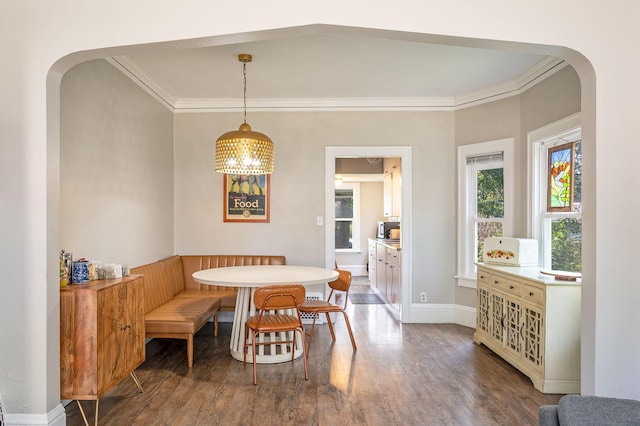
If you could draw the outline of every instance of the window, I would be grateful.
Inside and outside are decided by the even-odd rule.
[[[476,250],[476,261],[481,262],[483,258],[484,248],[484,240],[488,237],[503,237],[504,205],[504,180],[503,153],[494,154],[467,158],[467,166],[469,182],[469,194],[470,212],[476,212],[468,217],[468,233],[476,233]]]
[[[581,250],[582,246],[581,188],[582,166],[582,149],[580,116],[577,114],[530,133],[528,138],[530,147],[529,189],[530,193],[530,234],[539,241],[540,264],[543,268],[562,271],[581,272],[582,266]],[[549,184],[551,173],[549,155],[559,148],[573,143],[573,200],[571,208],[561,209],[549,208]]]
[[[458,282],[460,286],[475,287],[475,262],[482,261],[484,239],[491,236],[510,236],[513,228],[513,138],[462,146],[458,148]]]
[[[359,215],[360,195],[360,188],[359,183],[343,183],[335,189],[335,250],[341,252],[353,252],[360,251],[360,219]]]

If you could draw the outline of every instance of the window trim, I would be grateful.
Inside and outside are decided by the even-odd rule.
[[[543,268],[551,269],[551,250],[547,248],[549,238],[543,237],[546,235],[551,236],[550,221],[544,219],[581,218],[581,212],[564,212],[550,213],[546,211],[546,193],[547,187],[546,174],[547,163],[546,158],[542,158],[542,154],[550,147],[570,140],[581,139],[582,128],[580,112],[532,131],[527,134],[528,153],[527,170],[527,231],[530,236],[538,241],[539,265]],[[546,148],[541,145],[548,144]]]
[[[360,201],[360,182],[342,182],[334,188],[334,201],[335,199],[335,191],[338,189],[351,189],[353,192],[353,218],[351,218],[353,235],[352,236],[352,248],[348,249],[335,249],[335,239],[334,242],[334,249],[336,253],[359,253],[362,251],[360,238],[361,232]],[[336,218],[334,214],[334,231],[335,229],[335,221],[348,221],[341,218]]]
[[[514,161],[514,138],[503,139],[458,146],[458,178],[457,185],[458,191],[457,262],[457,274],[458,286],[473,288],[477,288],[475,263],[476,255],[473,251],[475,247],[475,233],[469,232],[470,203],[469,198],[472,191],[469,187],[469,177],[467,171],[467,158],[491,154],[499,152],[503,152],[504,192],[504,206],[503,235],[507,236],[512,235],[514,227],[514,190],[515,186]]]

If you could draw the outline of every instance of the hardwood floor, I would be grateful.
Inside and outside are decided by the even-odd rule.
[[[185,341],[156,339],[147,344],[146,361],[135,371],[146,392],[140,394],[132,379],[125,379],[99,401],[99,425],[271,425],[294,424],[321,425],[536,425],[538,406],[557,403],[561,395],[545,395],[535,390],[529,379],[484,347],[473,344],[473,329],[451,324],[401,324],[392,317],[383,305],[349,305],[349,313],[358,347],[357,352],[353,352],[343,319],[339,317],[336,324],[337,341],[333,344],[326,324],[317,327],[309,357],[309,380],[305,382],[302,360],[272,365],[258,365],[258,385],[253,386],[251,365],[244,366],[229,355],[230,323],[221,323],[219,337],[213,338],[212,324],[207,324],[196,336],[194,342],[194,367],[187,368]],[[67,406],[67,425],[73,426],[85,424],[74,401]],[[95,402],[82,401],[90,423],[93,419]]]

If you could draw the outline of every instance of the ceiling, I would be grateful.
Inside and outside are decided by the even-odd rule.
[[[110,62],[171,109],[177,111],[210,110],[236,110],[242,107],[242,64],[238,60],[238,53],[250,53],[254,60],[247,65],[247,106],[249,110],[320,109],[454,109],[519,93],[560,68],[564,62],[556,58],[534,53],[437,44],[415,41],[336,34],[312,34],[303,36],[228,44],[209,47],[173,49],[110,58]]]

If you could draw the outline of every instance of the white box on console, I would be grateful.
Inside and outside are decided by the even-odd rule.
[[[534,239],[512,238],[490,237],[485,239],[484,244],[483,262],[489,264],[498,264],[516,266],[534,266],[538,265],[538,241]]]

